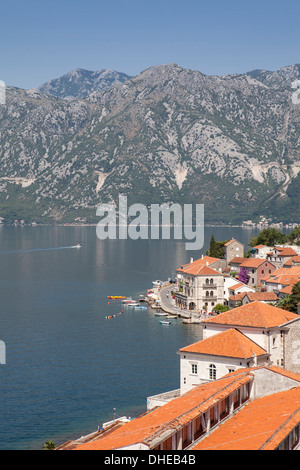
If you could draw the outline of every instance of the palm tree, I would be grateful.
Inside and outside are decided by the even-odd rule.
[[[48,441],[46,441],[43,447],[43,450],[54,450],[55,448],[56,447],[54,442],[50,440]]]

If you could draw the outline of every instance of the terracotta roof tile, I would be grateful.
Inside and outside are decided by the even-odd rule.
[[[239,374],[228,376],[212,382],[197,386],[181,396],[172,400],[166,404],[125,424],[111,433],[107,436],[103,436],[99,435],[99,438],[78,446],[76,450],[109,450],[121,448],[139,443],[143,443],[151,448],[156,438],[167,431],[171,431],[182,426],[206,411],[217,402],[244,384],[252,381],[254,377],[250,372],[241,370]]]
[[[246,292],[245,295],[247,295],[250,301],[274,301],[278,300],[278,296],[274,293],[276,292],[270,291],[272,292]]]
[[[249,258],[241,264],[240,267],[258,268],[260,266],[265,263],[269,264],[273,264],[264,259],[254,258]]]
[[[230,264],[240,264],[247,260],[249,258],[240,257],[237,257],[233,258],[230,262]]]
[[[237,241],[237,240],[233,238],[234,239],[229,240],[228,242],[224,244],[224,246],[228,246],[234,242],[236,242],[240,244],[242,244],[242,243]]]
[[[178,269],[177,271],[180,271],[187,274],[198,275],[202,275],[207,276],[205,275],[211,276],[218,275],[222,274],[222,273],[214,269],[209,267],[210,266],[199,264],[193,263],[185,267],[184,265],[182,269]]]
[[[234,285],[229,288],[229,290],[237,290],[237,289],[242,287],[246,287],[246,284],[242,283],[238,283]]]
[[[247,326],[257,328],[269,328],[282,325],[292,320],[299,319],[300,317],[296,314],[287,311],[258,301],[252,302],[220,314],[217,316],[207,320],[203,320],[202,324],[219,324],[235,326]]]
[[[281,250],[280,251],[280,256],[297,256],[298,254],[295,250],[289,247],[285,247]]]
[[[181,349],[180,352],[202,354],[246,359],[250,358],[255,354],[258,356],[268,354],[265,350],[236,329],[229,329],[223,332],[218,333],[201,341],[192,344]]]
[[[195,446],[191,450],[274,450],[300,421],[300,386],[290,390],[255,399],[247,404],[240,410],[217,428]]]

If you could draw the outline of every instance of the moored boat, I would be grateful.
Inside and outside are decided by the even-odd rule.
[[[108,299],[114,299],[119,300],[126,299],[126,296],[107,296]]]
[[[160,323],[163,324],[171,324],[171,322],[166,320],[161,320]]]
[[[133,297],[129,297],[125,298],[123,301],[122,299],[122,303],[136,303],[136,301],[131,298]]]

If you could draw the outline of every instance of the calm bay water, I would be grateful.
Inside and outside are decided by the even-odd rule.
[[[0,339],[6,344],[6,365],[0,365],[0,450],[41,449],[46,440],[52,440],[58,445],[68,440],[95,431],[100,424],[113,418],[113,407],[118,415],[137,416],[146,410],[146,397],[154,394],[179,388],[179,348],[201,339],[201,325],[183,325],[179,319],[169,326],[161,325],[151,309],[144,311],[134,311],[119,302],[106,300],[108,295],[126,295],[134,298],[145,293],[155,279],[166,279],[175,274],[176,268],[193,257],[198,258],[208,247],[212,233],[217,241],[235,237],[246,245],[256,230],[210,227],[205,228],[205,245],[200,252],[185,251],[185,241],[165,240],[113,240],[101,241],[97,239],[95,227],[1,227],[0,228]],[[104,316],[119,313],[124,307],[125,313],[107,321]],[[78,243],[82,245],[81,250],[70,248]]]

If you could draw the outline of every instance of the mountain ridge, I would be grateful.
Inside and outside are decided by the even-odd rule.
[[[96,221],[96,205],[102,202],[116,202],[120,193],[128,195],[129,203],[138,202],[145,204],[168,202],[191,203],[205,203],[207,222],[236,223],[246,219],[267,215],[284,219],[300,218],[298,193],[300,169],[299,107],[292,102],[292,82],[300,77],[300,65],[287,66],[274,72],[247,73],[221,76],[209,75],[171,63],[149,67],[134,77],[101,89],[94,89],[83,97],[74,97],[70,100],[35,90],[7,89],[7,106],[0,108],[0,217],[10,220],[14,217],[29,220],[60,222],[77,220]]]

